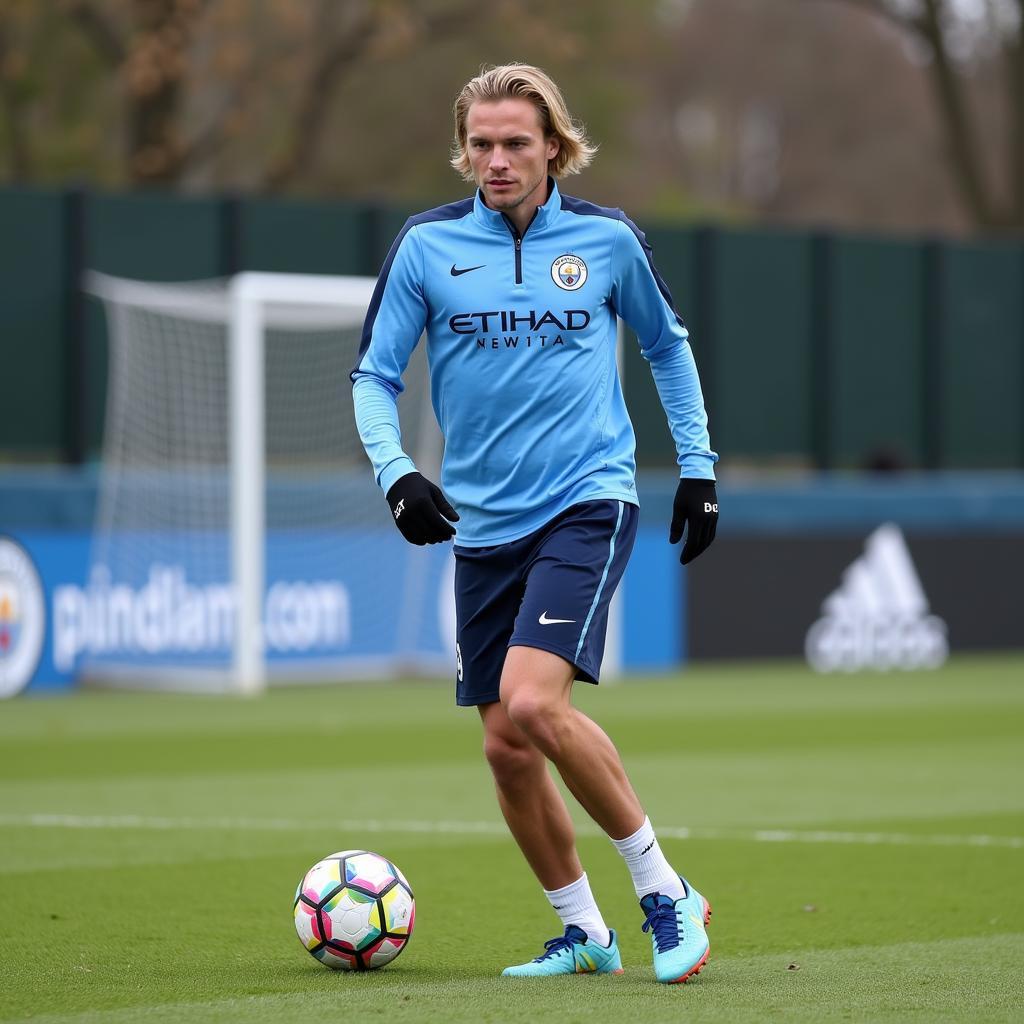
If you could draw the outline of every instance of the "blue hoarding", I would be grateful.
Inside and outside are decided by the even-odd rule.
[[[187,546],[168,534],[136,533],[123,537],[110,564],[95,559],[89,532],[73,530],[20,530],[0,539],[0,695],[67,688],[84,672],[160,667],[222,668],[228,665],[234,629],[234,593],[226,578],[225,536],[190,537]],[[453,671],[455,622],[452,594],[454,562],[450,547],[411,548],[392,530],[314,531],[271,531],[267,541],[264,637],[270,674],[299,677],[311,673],[366,674],[411,667],[444,675]],[[634,602],[623,601],[618,651],[623,668],[655,670],[674,666],[681,653],[678,568],[659,531],[641,529],[622,588],[639,596]],[[216,550],[221,557],[201,558],[195,554]]]

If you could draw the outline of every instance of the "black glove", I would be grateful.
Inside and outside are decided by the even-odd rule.
[[[714,480],[681,478],[675,496],[669,538],[670,544],[677,544],[683,536],[684,526],[688,526],[685,544],[681,552],[680,561],[684,565],[694,560],[711,544],[715,537],[719,512]]]
[[[448,541],[455,536],[455,530],[447,520],[457,522],[460,517],[445,497],[441,489],[417,472],[413,472],[400,477],[388,490],[386,498],[398,528],[408,542],[418,545],[430,544]]]

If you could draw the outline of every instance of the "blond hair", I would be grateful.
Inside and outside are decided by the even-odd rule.
[[[474,180],[467,148],[467,114],[474,102],[496,102],[511,98],[523,98],[532,102],[539,112],[542,129],[546,138],[556,137],[560,144],[558,153],[549,163],[549,172],[555,177],[578,173],[591,163],[597,148],[586,138],[584,126],[570,115],[560,90],[548,75],[537,67],[519,63],[512,63],[483,70],[464,86],[454,103],[455,133],[450,164],[467,181]]]

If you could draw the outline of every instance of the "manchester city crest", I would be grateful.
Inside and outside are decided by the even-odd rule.
[[[571,254],[566,254],[555,259],[551,266],[551,275],[554,283],[564,290],[574,291],[580,288],[587,280],[588,272],[585,262],[578,256]]]

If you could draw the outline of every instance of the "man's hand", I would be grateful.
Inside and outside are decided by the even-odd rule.
[[[400,477],[388,490],[386,498],[398,528],[408,542],[418,545],[433,544],[447,541],[455,536],[455,530],[448,521],[457,522],[460,517],[445,497],[441,489],[417,472],[413,472]]]
[[[714,480],[681,478],[675,495],[669,540],[672,545],[678,543],[683,536],[684,526],[687,526],[686,541],[681,553],[680,560],[684,565],[694,560],[711,544],[715,537],[718,518],[718,502]]]

